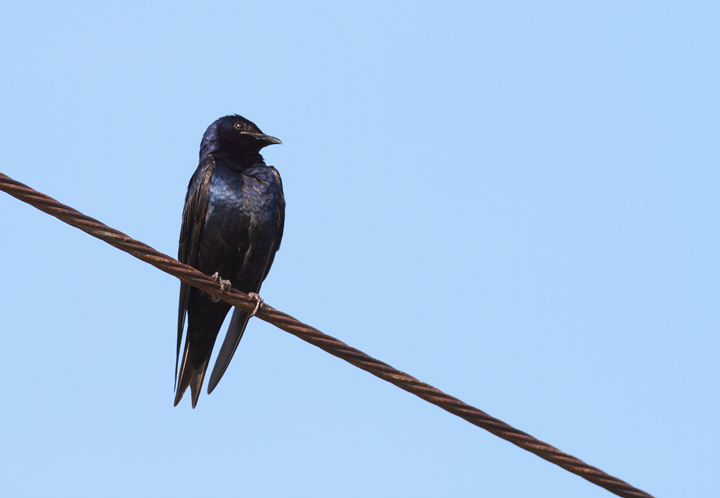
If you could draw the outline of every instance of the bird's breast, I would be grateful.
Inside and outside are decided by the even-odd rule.
[[[221,211],[220,215],[241,219],[248,217],[258,218],[258,221],[279,211],[284,205],[282,190],[273,174],[266,166],[252,168],[246,172],[240,172],[225,168],[216,168],[211,179],[209,204],[208,208]]]
[[[261,278],[266,263],[272,252],[276,234],[281,222],[281,212],[284,207],[282,188],[270,169],[264,166],[245,172],[239,172],[228,168],[216,167],[209,186],[208,208],[205,219],[200,252],[206,255],[213,255],[203,262],[209,268],[202,268],[206,272],[225,271],[224,278],[238,279],[252,283]]]

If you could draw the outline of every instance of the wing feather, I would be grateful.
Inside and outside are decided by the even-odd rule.
[[[178,255],[178,261],[194,267],[196,263],[197,251],[203,223],[208,209],[208,195],[210,180],[215,167],[215,160],[210,156],[200,163],[189,183],[183,213]],[[178,315],[178,329],[175,374],[177,389],[178,366],[184,326],[191,286],[181,281]],[[187,347],[183,355],[183,371],[185,370]]]

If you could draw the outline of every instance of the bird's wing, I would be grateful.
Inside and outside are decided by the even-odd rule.
[[[208,209],[208,194],[210,181],[215,165],[214,159],[210,156],[201,162],[190,181],[184,206],[179,244],[178,261],[195,267],[198,246],[202,227]],[[178,315],[178,330],[175,375],[177,380],[178,363],[185,319],[191,286],[181,281]]]
[[[213,369],[208,385],[208,393],[212,392],[223,376],[237,348],[249,320],[249,313],[235,307],[230,324]],[[278,170],[272,166],[269,166],[279,184],[282,197],[273,245],[266,262],[262,277],[255,292],[259,292],[260,286],[268,274],[274,260],[275,255],[280,246],[284,228],[285,214],[285,205],[284,194],[282,194],[282,183]]]
[[[266,279],[274,260],[276,252],[279,250],[283,234],[285,218],[285,201],[281,177],[277,169],[273,166],[269,166],[269,168],[273,173],[279,184],[282,197],[282,201],[279,212],[279,218],[272,249],[261,280],[261,284]]]

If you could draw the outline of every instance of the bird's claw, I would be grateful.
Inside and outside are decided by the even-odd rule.
[[[215,272],[211,277],[220,285],[222,293],[220,297],[213,297],[211,298],[213,302],[219,302],[224,296],[226,291],[232,287],[230,280],[225,280],[220,277],[218,272]]]
[[[253,292],[249,292],[251,293],[248,293],[249,298],[252,299],[256,300],[256,305],[252,312],[250,314],[248,318],[248,319],[251,318],[256,315],[257,311],[263,306],[264,302],[264,301],[259,295],[259,294]]]

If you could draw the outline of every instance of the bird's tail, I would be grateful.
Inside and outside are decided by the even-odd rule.
[[[177,406],[182,398],[187,387],[190,386],[192,395],[192,408],[196,407],[207,368],[209,359],[204,360],[198,367],[193,366],[189,358],[189,347],[186,345],[180,370],[180,375],[173,406]]]
[[[208,386],[208,394],[212,392],[221,379],[229,364],[235,352],[244,332],[249,320],[249,314],[235,307],[233,314],[227,333],[213,369]]]

